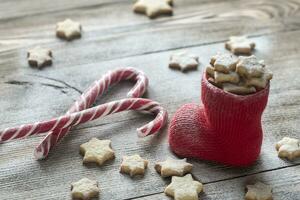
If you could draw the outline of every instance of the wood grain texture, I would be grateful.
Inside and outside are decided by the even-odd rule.
[[[253,184],[258,181],[264,182],[265,184],[269,184],[272,188],[273,199],[280,199],[293,200],[300,199],[300,181],[299,176],[295,176],[295,174],[299,174],[300,170],[300,166],[295,166],[274,171],[266,172],[234,179],[213,183],[204,184],[204,193],[199,194],[199,199],[204,200],[208,200],[212,199],[217,200],[222,200],[226,199],[235,200],[239,200],[244,199],[246,185]],[[135,199],[142,200],[166,200],[171,199],[162,193]]]
[[[300,99],[299,58],[300,52],[299,1],[269,1],[263,0],[254,2],[242,1],[223,1],[219,0],[207,1],[192,0],[188,1],[175,1],[175,16],[160,18],[154,21],[131,12],[132,1],[76,1],[72,4],[68,1],[56,1],[51,5],[47,2],[32,1],[29,6],[27,0],[19,4],[14,1],[0,1],[0,91],[1,119],[0,128],[47,119],[63,114],[84,89],[108,70],[123,66],[132,66],[143,70],[150,79],[150,86],[145,96],[161,102],[172,116],[178,107],[187,102],[199,102],[201,72],[211,56],[219,51],[224,52],[224,42],[230,35],[241,34],[250,34],[257,45],[256,55],[264,60],[274,73],[268,106],[263,117],[263,121],[265,137],[261,156],[255,165],[248,168],[238,169],[202,161],[190,160],[194,165],[193,175],[208,185],[208,192],[204,199],[241,198],[245,179],[240,177],[258,173],[267,177],[270,183],[285,188],[276,193],[279,200],[282,196],[291,198],[298,197],[299,168],[300,160],[289,162],[277,158],[274,144],[284,136],[299,137],[300,109],[299,105]],[[169,180],[160,178],[153,168],[155,161],[164,159],[168,155],[172,155],[167,144],[167,127],[159,136],[142,139],[137,138],[135,129],[153,117],[133,112],[121,113],[75,127],[73,130],[51,154],[48,160],[40,162],[35,161],[32,155],[33,147],[41,140],[41,136],[0,144],[0,197],[35,199],[70,199],[70,183],[85,176],[99,180],[101,191],[100,199],[130,199],[162,192]],[[79,154],[79,145],[94,137],[111,139],[118,158],[100,168],[96,166],[81,166],[82,158]],[[144,178],[133,179],[118,173],[122,155],[128,155],[138,153],[150,160],[150,166]],[[167,67],[170,54],[177,49],[186,49],[200,56],[201,64],[198,70],[183,74]],[[53,27],[57,21],[70,16],[84,24],[84,37],[69,44],[54,37]],[[54,60],[53,66],[38,70],[28,67],[25,57],[27,48],[39,44],[53,48]],[[123,98],[132,84],[125,82],[99,99],[97,103]],[[165,195],[148,196],[146,199],[161,199]],[[281,175],[282,181],[273,176],[278,173]],[[290,187],[289,179],[295,186]]]
[[[38,44],[51,48],[54,53],[54,59],[55,66],[59,68],[66,67],[70,68],[75,65],[91,63],[123,57],[131,56],[172,49],[224,41],[231,35],[244,34],[252,35],[269,34],[273,32],[289,30],[299,28],[299,23],[295,22],[295,18],[299,13],[299,3],[292,1],[283,5],[279,1],[269,2],[259,1],[255,3],[250,3],[246,1],[231,1],[207,3],[201,4],[198,0],[193,0],[188,3],[183,3],[186,1],[179,1],[176,5],[176,12],[173,18],[162,18],[156,21],[151,21],[143,16],[138,16],[131,12],[131,3],[113,3],[103,6],[95,6],[90,9],[76,11],[80,14],[75,14],[73,9],[69,15],[64,11],[57,16],[52,16],[60,12],[50,12],[48,17],[48,12],[40,16],[29,16],[22,21],[16,20],[17,25],[9,21],[11,33],[7,31],[6,22],[0,30],[2,30],[0,44],[0,58],[7,67],[3,70],[15,70],[17,66],[22,69],[27,67],[24,57],[28,48]],[[79,20],[83,25],[84,32],[81,40],[70,43],[66,43],[54,37],[54,28],[56,22],[65,18],[67,16]],[[82,47],[86,51],[79,51]]]

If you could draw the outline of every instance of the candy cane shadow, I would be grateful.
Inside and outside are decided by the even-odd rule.
[[[70,156],[74,162],[78,163],[78,165],[82,165],[82,161],[83,157],[79,152],[79,146],[89,140],[93,137],[97,137],[99,139],[112,139],[112,147],[116,154],[117,159],[111,160],[106,162],[100,166],[95,163],[85,163],[84,166],[88,168],[92,168],[103,169],[110,165],[118,165],[120,164],[115,162],[122,158],[122,156],[127,154],[126,146],[136,147],[138,151],[149,151],[149,147],[151,147],[150,152],[153,152],[157,143],[157,138],[161,137],[162,133],[166,134],[166,125],[158,134],[145,137],[146,138],[139,138],[137,134],[136,128],[144,124],[150,120],[153,120],[154,116],[150,115],[146,115],[135,111],[131,111],[124,113],[117,113],[111,116],[118,118],[121,114],[123,117],[131,113],[135,118],[131,120],[124,120],[117,122],[95,126],[86,128],[71,130],[70,134],[66,135],[60,144],[53,151],[49,153],[49,157],[45,158],[46,159],[40,161],[41,167],[46,166],[47,168],[47,163],[64,161]],[[140,152],[129,152],[133,154]],[[102,119],[98,119],[97,121]]]
[[[132,87],[133,83],[130,83],[130,81],[121,81],[125,83],[121,84],[118,84],[114,86],[106,93],[102,95],[102,97],[98,98],[98,101],[94,104],[96,105],[100,104],[103,102],[107,102],[111,100],[112,99],[118,99],[120,98],[116,98],[115,92],[117,92],[118,96],[119,96],[123,95],[125,91],[125,95]],[[91,124],[95,124],[97,125],[89,126],[90,125],[86,126],[87,125],[79,126],[78,128],[74,128],[72,132],[77,132],[77,131],[81,132],[80,130],[82,129],[99,127],[101,126],[108,125],[108,126],[112,124],[110,123],[98,124],[98,122],[96,119],[96,123],[91,123],[90,121]],[[56,157],[60,155],[55,152],[63,152],[61,155],[68,153],[69,148],[62,150],[60,149],[62,148],[58,148],[56,151],[55,149],[53,154],[55,155],[56,159],[59,159]],[[65,141],[61,144],[69,146],[69,145],[65,143],[73,143],[72,140],[73,140],[72,137],[65,136]],[[116,123],[117,123],[125,121],[130,121],[135,119],[135,117],[138,118],[142,118],[138,115],[134,114],[132,118],[133,119],[125,119],[121,121],[113,122]],[[147,94],[142,97],[146,97],[148,96]],[[71,136],[75,133],[71,133],[70,136]],[[113,119],[115,119],[112,117],[107,117]],[[107,137],[108,139],[110,138],[108,137]],[[108,120],[103,120],[106,121]],[[51,157],[54,155],[50,156]],[[113,92],[112,90],[113,88]]]

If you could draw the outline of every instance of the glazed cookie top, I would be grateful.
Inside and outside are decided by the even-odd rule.
[[[273,76],[272,72],[265,66],[264,61],[258,59],[254,55],[246,57],[245,56],[235,57],[229,54],[218,54],[212,57],[210,62],[210,66],[206,67],[207,80],[212,84],[227,92],[240,95],[244,95],[251,94],[266,88],[266,87]]]
[[[265,70],[265,66],[264,61],[257,61],[259,60],[255,57],[257,56],[252,55],[252,56],[245,57],[247,56],[241,56],[238,58],[238,62],[236,65],[236,70],[241,76],[250,77],[248,78],[255,77],[260,77],[264,74]]]
[[[218,53],[217,55],[211,57],[210,63],[216,70],[216,71],[225,73],[229,73],[231,69],[232,72],[233,71],[235,70],[238,59],[232,55],[230,54],[222,54]]]

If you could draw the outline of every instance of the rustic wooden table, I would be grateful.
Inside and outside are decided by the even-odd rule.
[[[188,160],[194,164],[193,176],[204,184],[205,192],[200,195],[200,199],[243,199],[246,184],[258,180],[268,183],[273,187],[274,199],[300,200],[300,159],[290,162],[278,159],[274,144],[284,136],[299,137],[300,121],[300,57],[300,0],[260,0],[251,2],[246,0],[175,0],[174,16],[150,20],[143,15],[137,15],[132,12],[133,1],[129,0],[63,0],[30,0],[1,0],[0,5],[0,81],[1,129],[8,127],[50,118],[62,115],[85,88],[107,71],[122,66],[132,66],[143,70],[150,78],[150,84],[146,97],[159,101],[168,111],[171,117],[179,106],[188,102],[199,102],[201,72],[211,56],[218,52],[225,52],[224,43],[230,35],[248,34],[257,44],[255,55],[263,59],[274,73],[268,105],[263,116],[264,140],[260,158],[253,166],[239,169],[196,160]],[[84,177],[90,177],[99,181],[101,189],[100,199],[113,200],[137,199],[141,200],[168,199],[163,192],[170,179],[162,179],[153,168],[155,161],[162,160],[171,154],[167,141],[167,127],[158,137],[138,138],[135,129],[153,118],[136,112],[124,112],[75,127],[70,133],[45,161],[36,161],[32,154],[34,147],[44,136],[35,136],[6,143],[0,145],[0,199],[70,199],[70,183]],[[82,165],[82,156],[78,154],[80,144],[87,141],[92,137],[111,139],[117,158],[101,167],[95,165],[87,166]],[[171,53],[185,48],[201,57],[201,64],[198,70],[187,73],[183,73],[168,69],[168,60]],[[125,175],[118,173],[122,155],[137,153],[150,160],[150,165],[145,177],[132,179]],[[83,34],[81,39],[70,42],[65,42],[55,37],[55,23],[69,17],[83,24]],[[36,45],[52,48],[54,57],[53,65],[40,70],[28,67],[25,52]],[[101,103],[122,98],[133,84],[125,83],[116,87],[97,102]]]

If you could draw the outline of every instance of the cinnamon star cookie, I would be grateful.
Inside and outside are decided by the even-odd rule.
[[[87,200],[98,196],[100,191],[97,181],[91,180],[87,178],[82,178],[82,179],[78,181],[71,184],[71,188],[72,198],[77,199]]]
[[[181,160],[171,158],[167,158],[167,160],[162,162],[157,162],[155,165],[155,170],[159,173],[160,173],[162,177],[177,176],[182,176],[187,173],[190,173],[192,170],[193,165],[189,163],[186,162],[186,158]]]
[[[295,158],[300,157],[300,141],[297,139],[292,138],[288,137],[284,137],[283,139],[279,141],[276,145],[276,149],[278,152],[278,156],[282,158],[286,158],[290,160],[294,160]]]
[[[175,200],[198,200],[198,194],[203,191],[203,187],[202,183],[198,182],[199,181],[194,181],[191,175],[192,174],[188,174],[183,177],[173,176],[172,179],[171,184],[166,187],[164,193],[169,196],[174,197]]]
[[[39,46],[36,47],[32,49],[27,52],[27,57],[29,65],[33,67],[41,68],[45,66],[53,64],[52,63],[52,53],[50,49],[43,48]]]
[[[185,71],[190,70],[197,69],[197,68],[199,64],[198,56],[193,55],[186,52],[180,52],[178,53],[173,53],[170,58],[169,67],[174,69],[178,69],[184,72]]]
[[[145,14],[150,18],[154,18],[160,15],[164,15],[169,14],[170,16],[173,12],[172,8],[173,0],[139,0],[134,4],[133,8],[134,12],[139,13]]]
[[[137,155],[127,156],[123,156],[123,160],[121,164],[120,171],[121,173],[125,173],[130,175],[131,176],[140,175],[144,175],[146,169],[148,164],[148,161],[142,158],[139,155],[135,154]]]
[[[111,148],[111,141],[109,140],[100,140],[96,138],[92,138],[89,142],[83,143],[85,144],[80,145],[80,152],[83,156],[84,154],[83,163],[87,163],[94,162],[101,166],[105,161],[113,159],[115,157],[115,153],[114,152]]]
[[[248,200],[272,200],[272,188],[268,185],[265,184],[261,182],[258,182],[253,185],[248,185],[246,186],[247,192],[245,196],[245,199]]]
[[[81,27],[80,23],[74,21],[70,19],[67,19],[61,22],[58,22],[56,28],[56,33],[57,37],[68,40],[68,41],[72,40],[76,38],[80,38],[81,36]]]
[[[234,36],[230,37],[228,42],[225,43],[225,48],[231,51],[232,53],[237,54],[251,54],[252,51],[255,47],[255,43],[250,41],[246,36]]]

